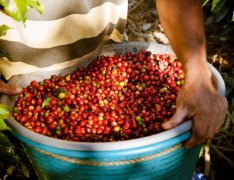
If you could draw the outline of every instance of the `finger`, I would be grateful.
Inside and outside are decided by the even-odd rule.
[[[165,129],[170,129],[178,125],[183,122],[186,117],[188,113],[186,109],[181,106],[177,109],[177,111],[176,112],[170,120],[162,124],[162,128]]]
[[[9,85],[1,81],[0,82],[0,93],[2,93],[10,95],[17,95],[21,93],[22,92],[22,88],[11,85]]]
[[[186,148],[191,148],[200,144],[206,143],[205,142],[209,139],[211,139],[211,132],[209,132],[212,128],[210,126],[209,121],[206,120],[207,116],[201,115],[196,115],[198,116],[194,116],[193,119],[192,134],[190,138],[182,144]],[[216,117],[208,117],[213,119]]]
[[[228,105],[225,99],[225,98],[222,99],[223,103],[223,107],[219,109],[221,109],[221,113],[220,111],[218,119],[219,118],[220,119],[217,124],[215,133],[218,133],[220,130],[222,126],[224,126],[227,113]]]
[[[205,143],[208,139],[209,138],[202,137],[199,135],[194,134],[196,133],[192,133],[191,137],[186,141],[183,143],[183,146],[186,148],[192,148],[198,145]]]
[[[225,115],[225,110],[221,112],[216,116],[210,117],[208,117],[215,120],[213,121],[218,123],[217,124],[216,126],[211,125],[213,124],[208,124],[208,120],[207,122],[204,115],[204,117],[196,117],[193,122],[194,122],[192,130],[192,136],[187,141],[183,143],[183,146],[186,148],[191,148],[200,144],[202,144],[206,142],[208,140],[214,137],[214,136],[218,131],[219,133],[220,128],[224,121]],[[203,122],[202,125],[200,125],[198,124],[202,122]],[[198,119],[204,119],[199,121],[198,120]]]
[[[190,137],[189,140],[186,141],[182,144],[184,148],[188,148],[189,149],[201,144],[205,143],[207,140],[203,139],[197,138],[192,135],[191,139]]]
[[[211,137],[207,136],[205,136],[207,135],[203,133],[199,134],[196,134],[194,131],[191,136],[188,140],[183,143],[183,146],[186,148],[192,148],[198,145],[204,144],[207,140],[211,139]]]

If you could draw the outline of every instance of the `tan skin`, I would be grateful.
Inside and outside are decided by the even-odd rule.
[[[209,139],[210,139],[219,131],[221,126],[223,125],[227,109],[227,104],[224,98],[219,95],[212,80],[212,75],[207,66],[206,49],[206,43],[203,22],[201,4],[200,0],[157,0],[156,3],[161,22],[173,48],[178,58],[182,61],[185,73],[186,74],[185,83],[177,98],[177,110],[174,116],[167,122],[161,126],[165,129],[170,129],[180,124],[186,120],[191,119],[193,120],[192,135],[189,140],[184,143],[184,147],[189,148],[193,147],[199,144],[205,143]],[[0,80],[0,93],[3,93],[11,95],[18,95],[22,90],[12,86],[10,86],[4,83]]]
[[[14,85],[9,85],[5,83],[1,80],[0,81],[0,94],[2,93],[10,95],[17,95],[21,93],[22,89],[18,87],[12,86]]]
[[[167,122],[161,126],[165,129],[170,129],[189,119],[193,119],[192,131],[192,135],[189,140],[184,143],[184,147],[191,148],[199,144],[205,143],[207,140],[212,138],[220,129],[224,122],[227,109],[227,103],[224,98],[219,95],[214,82],[212,75],[207,66],[206,47],[206,42],[203,22],[201,0],[157,0],[156,4],[161,22],[166,34],[170,41],[171,45],[177,56],[182,62],[186,76],[184,85],[177,98],[176,107],[177,105],[177,110],[174,116]]]

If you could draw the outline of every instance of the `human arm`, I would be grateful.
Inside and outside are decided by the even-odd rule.
[[[5,83],[1,80],[0,81],[0,94],[2,93],[10,95],[19,95],[17,94],[21,93],[22,89],[18,87],[12,86],[14,85],[9,85]]]
[[[177,110],[174,116],[167,122],[161,126],[165,129],[169,129],[174,127],[186,120],[191,119],[193,120],[192,131],[192,135],[189,140],[184,143],[185,148],[190,148],[196,145],[201,144],[212,138],[220,129],[224,121],[227,109],[227,104],[224,98],[219,95],[217,90],[211,73],[207,65],[206,48],[206,41],[205,37],[202,13],[201,4],[201,0],[156,0],[156,3],[161,23],[174,51],[179,59],[181,60],[185,73],[185,83],[177,98],[176,107],[177,105]]]

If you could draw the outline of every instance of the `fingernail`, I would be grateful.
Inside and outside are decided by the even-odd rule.
[[[22,90],[22,88],[20,87],[16,87],[16,91],[21,92]]]
[[[164,123],[161,125],[163,129],[169,129],[170,128],[170,124],[166,123]]]

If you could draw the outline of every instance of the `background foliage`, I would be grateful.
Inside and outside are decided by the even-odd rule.
[[[211,16],[212,17],[214,22],[219,22],[223,20],[227,22],[225,23],[231,23],[229,22],[234,21],[234,1],[232,0],[203,0],[203,7],[206,6],[210,6]]]

